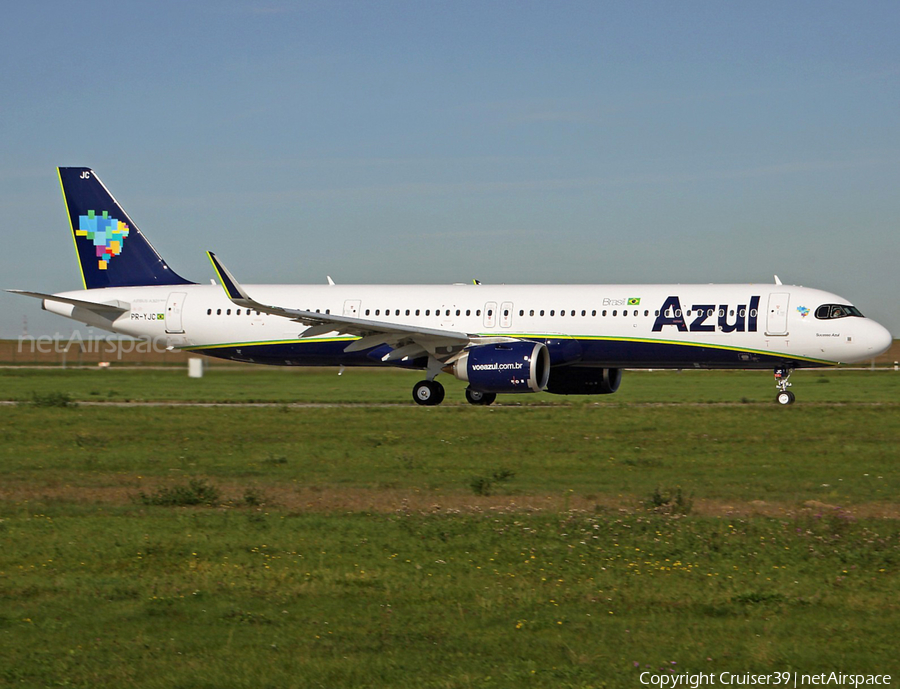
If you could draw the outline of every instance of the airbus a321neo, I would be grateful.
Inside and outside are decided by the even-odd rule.
[[[435,378],[442,372],[467,382],[466,399],[474,405],[492,404],[498,393],[608,394],[618,390],[623,368],[774,369],[779,405],[794,403],[789,380],[793,369],[867,361],[889,349],[891,334],[842,297],[818,289],[776,284],[632,285],[337,285],[300,285],[241,285],[212,252],[208,255],[222,285],[193,283],[176,274],[160,256],[90,168],[58,168],[58,172],[85,289],[52,294],[13,290],[42,300],[45,310],[115,333],[165,343],[169,347],[242,362],[296,366],[394,366],[424,371],[424,379],[416,383],[411,394],[419,405],[439,405],[445,390]]]

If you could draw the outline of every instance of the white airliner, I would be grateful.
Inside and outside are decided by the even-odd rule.
[[[789,377],[794,369],[868,361],[890,348],[891,334],[840,296],[815,289],[776,284],[642,285],[336,285],[330,279],[323,285],[240,285],[213,253],[208,254],[222,286],[190,283],[170,269],[90,168],[59,168],[58,171],[85,289],[55,294],[9,290],[43,300],[43,309],[115,333],[165,343],[168,347],[238,361],[275,365],[328,366],[394,366],[423,370],[426,377],[413,387],[413,399],[420,405],[438,405],[444,397],[444,387],[434,379],[443,372],[467,382],[466,399],[474,405],[492,404],[498,393],[608,394],[618,390],[622,368],[774,369],[778,404],[792,404]]]

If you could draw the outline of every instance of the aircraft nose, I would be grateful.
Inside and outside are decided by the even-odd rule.
[[[891,333],[884,327],[873,321],[872,324],[873,328],[873,332],[869,339],[871,343],[871,356],[876,357],[890,349],[893,343],[893,339]]]

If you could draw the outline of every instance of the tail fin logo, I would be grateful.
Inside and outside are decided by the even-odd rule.
[[[115,218],[110,217],[107,211],[103,211],[101,215],[97,215],[95,211],[89,209],[86,215],[79,215],[79,227],[74,234],[79,237],[84,237],[94,245],[100,270],[107,270],[109,262],[113,257],[121,254],[124,243],[129,234],[129,228],[127,224]]]

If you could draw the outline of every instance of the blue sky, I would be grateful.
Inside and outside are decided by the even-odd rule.
[[[784,282],[819,287],[842,295],[900,336],[900,192],[900,4],[893,2],[341,2],[36,2],[6,7],[0,33],[0,208],[7,221],[0,264],[3,286],[55,292],[80,286],[54,166],[92,166],[175,271],[199,282],[213,277],[203,251],[214,249],[243,282],[377,282],[683,282],[771,282],[776,272]],[[0,336],[17,336],[27,313],[31,334],[69,334],[74,323],[39,312],[38,302],[4,294],[0,298]]]

